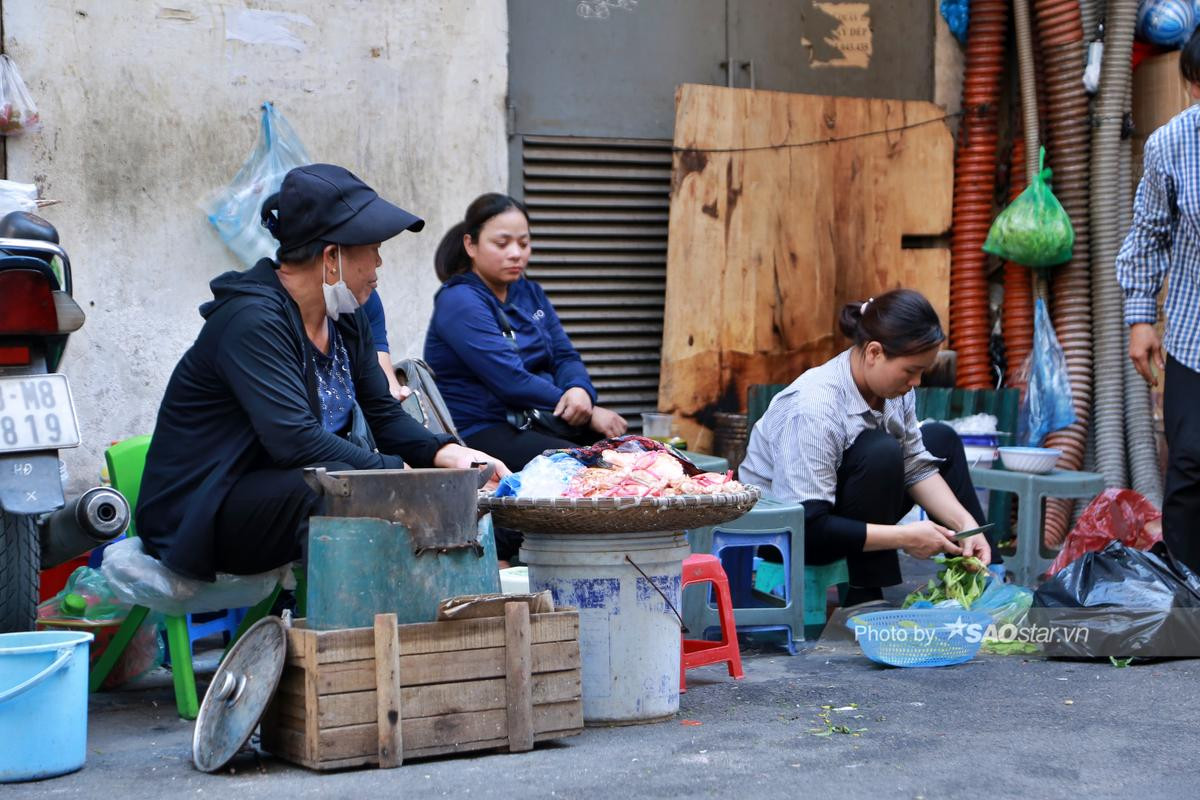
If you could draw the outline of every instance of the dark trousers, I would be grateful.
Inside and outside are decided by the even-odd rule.
[[[1171,554],[1195,570],[1200,570],[1200,457],[1200,374],[1167,355],[1164,394],[1164,422],[1168,456],[1163,513],[1163,532],[1164,540]]]
[[[901,443],[883,430],[876,429],[863,432],[845,452],[838,473],[836,500],[832,514],[869,523],[891,525],[896,524],[915,503],[904,484],[904,461]],[[847,560],[850,585],[861,587],[882,587],[898,584],[902,580],[897,550],[863,552],[858,545],[835,536],[822,537],[805,535],[806,561],[813,564],[826,564],[843,558]],[[943,423],[929,423],[921,429],[926,448],[931,454],[945,460],[938,466],[940,473],[957,499],[974,519],[983,524],[983,512],[969,474],[969,468],[961,441],[953,429]],[[999,562],[994,543],[990,541],[995,561]]]
[[[546,450],[561,449],[575,447],[576,443],[531,430],[520,430],[506,422],[466,436],[464,440],[469,447],[480,450],[499,459],[513,472],[518,472],[531,460]],[[518,554],[523,537],[520,532],[503,528],[495,528],[495,536],[498,559],[511,562]]]
[[[244,575],[261,573],[304,558],[306,554],[309,518],[324,512],[324,496],[319,495],[303,481],[303,469],[264,469],[248,472],[236,482],[219,507],[216,519],[215,542],[217,571]],[[341,463],[316,464],[330,471],[353,470],[352,466]]]

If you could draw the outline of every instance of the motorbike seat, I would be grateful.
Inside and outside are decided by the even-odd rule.
[[[50,222],[30,212],[14,211],[0,218],[0,237],[15,239],[25,239],[52,243],[56,245],[60,243],[58,231]]]

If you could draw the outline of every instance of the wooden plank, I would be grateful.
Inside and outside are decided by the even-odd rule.
[[[377,614],[374,619],[374,640],[376,679],[378,764],[382,768],[392,768],[400,766],[402,758],[401,681],[399,669],[399,656],[400,646],[396,614]]]
[[[409,720],[422,717],[506,708],[506,687],[504,678],[402,688],[402,719]],[[376,722],[377,718],[377,700],[375,691],[363,691],[320,696],[319,700],[320,716],[320,728]],[[534,704],[557,703],[581,698],[581,675],[578,669],[532,675],[532,698]]]
[[[667,281],[659,410],[674,413],[691,448],[704,447],[711,437],[706,427],[713,410],[743,411],[748,384],[790,383],[804,368],[821,363],[845,345],[834,323],[838,307],[901,285],[922,291],[947,322],[949,253],[948,248],[904,249],[904,236],[943,235],[951,225],[953,143],[940,108],[925,102],[829,97],[684,84],[678,91],[669,229]]]
[[[401,656],[497,647],[504,646],[503,618],[496,618],[401,625]],[[303,620],[298,620],[288,635],[288,663],[297,666],[303,665],[304,643],[310,636],[317,639],[318,664],[373,659],[373,631],[370,627],[335,631],[311,631],[303,627]],[[578,612],[573,610],[532,615],[532,643],[578,640]]]
[[[450,654],[440,653],[400,657],[401,685],[406,687],[503,677],[505,673],[505,648],[497,647]],[[317,682],[319,695],[371,690],[375,688],[375,664],[373,658],[337,664],[322,665]],[[580,664],[578,641],[552,642],[532,645],[533,669],[535,673],[577,669]]]
[[[534,733],[532,703],[532,662],[530,617],[528,605],[521,603],[507,603],[505,607],[506,661],[506,690],[507,732],[510,752],[524,752],[532,749]]]
[[[310,761],[320,760],[319,733],[317,721],[319,716],[318,699],[319,695],[318,678],[316,669],[305,670],[304,677],[304,684],[305,742],[304,751],[306,759]],[[306,664],[317,665],[317,639],[311,636],[303,638],[303,653]]]
[[[506,710],[500,710],[445,715],[405,721],[404,732],[406,749],[403,754],[404,759],[433,754],[426,751],[432,748],[451,748],[442,752],[466,751],[507,745]],[[320,734],[321,761],[374,756],[376,749],[376,724],[369,723],[322,730]],[[582,704],[578,701],[533,706],[534,734],[582,728]]]

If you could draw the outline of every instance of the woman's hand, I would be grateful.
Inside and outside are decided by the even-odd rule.
[[[611,410],[595,405],[592,410],[590,425],[592,430],[607,438],[617,437],[625,434],[628,428],[628,423],[622,416]]]
[[[990,546],[984,534],[978,534],[960,542],[963,557],[972,556],[976,558],[986,566],[991,563],[991,557]]]
[[[448,468],[471,469],[473,463],[480,463],[489,464],[495,466],[495,472],[483,488],[490,490],[495,489],[501,479],[510,474],[510,470],[499,460],[481,451],[465,447],[454,442],[443,446],[435,455],[433,463],[435,467]]]
[[[900,547],[915,558],[927,559],[939,553],[944,553],[955,556],[962,554],[962,549],[952,540],[953,532],[929,519],[900,526],[903,543]]]
[[[570,425],[580,426],[588,423],[593,411],[593,406],[591,398],[587,391],[579,387],[572,387],[563,393],[554,410],[554,415],[561,418]]]

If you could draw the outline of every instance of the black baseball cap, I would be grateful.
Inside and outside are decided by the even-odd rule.
[[[424,227],[424,220],[380,198],[377,193],[356,176],[343,167],[329,164],[313,164],[291,169],[284,178],[279,192],[265,201],[261,212],[262,222],[279,242],[281,251],[288,251],[318,240],[345,245],[362,245],[383,242],[406,230],[416,232]]]

